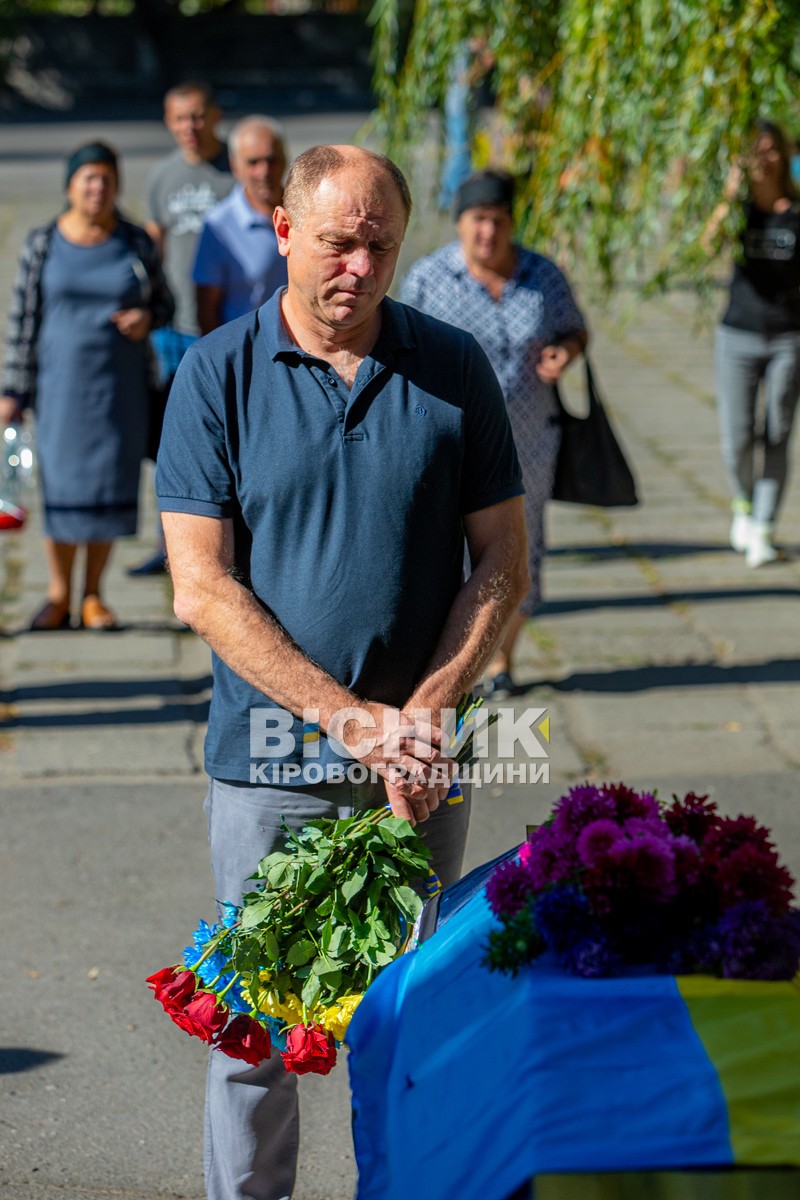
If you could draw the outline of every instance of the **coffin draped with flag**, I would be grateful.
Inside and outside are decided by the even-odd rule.
[[[488,934],[497,924],[482,891],[492,862],[444,893],[437,933],[384,971],[366,994],[347,1034],[359,1179],[358,1200],[407,1200],[412,1196],[459,1200],[501,1200],[536,1174],[800,1164],[800,989],[797,983],[715,979],[708,976],[633,975],[606,979],[577,979],[544,957],[513,976],[487,971],[484,962]]]

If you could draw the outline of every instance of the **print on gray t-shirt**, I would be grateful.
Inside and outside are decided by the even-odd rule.
[[[164,266],[168,281],[176,301],[176,310],[172,325],[181,333],[199,335],[196,314],[195,288],[191,276],[197,242],[206,212],[233,189],[234,180],[230,173],[227,148],[223,148],[215,159],[194,164],[186,162],[180,150],[173,152],[156,170],[151,179],[149,191],[150,218],[166,230]]]

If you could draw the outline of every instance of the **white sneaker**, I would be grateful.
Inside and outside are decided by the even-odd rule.
[[[773,528],[771,524],[751,522],[750,540],[746,550],[746,563],[749,568],[756,568],[773,562],[781,558],[780,553],[772,543],[772,536]]]
[[[752,533],[752,521],[749,513],[735,513],[731,525],[729,538],[731,547],[738,553],[746,553],[750,548]]]

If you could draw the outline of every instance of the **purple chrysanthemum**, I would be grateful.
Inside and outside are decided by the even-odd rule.
[[[520,861],[528,872],[532,886],[536,891],[571,879],[579,868],[580,864],[573,837],[564,833],[554,823],[540,827],[534,832],[520,853]]]
[[[676,886],[680,889],[691,887],[698,883],[701,875],[702,861],[699,848],[689,836],[681,835],[672,837],[671,842],[675,866],[675,878]]]
[[[712,828],[716,826],[719,820],[717,805],[706,795],[698,795],[689,791],[681,801],[675,796],[671,805],[664,810],[663,818],[673,835],[688,837],[697,844],[701,843]]]
[[[601,908],[607,911],[615,894],[625,898],[627,904],[632,893],[638,892],[649,900],[667,901],[674,893],[675,870],[674,853],[668,840],[649,834],[643,834],[632,840],[623,838],[614,844],[606,862],[592,871],[586,885],[592,898],[606,896],[606,901],[601,903]]]
[[[511,860],[498,866],[486,882],[486,895],[493,912],[498,916],[512,916],[519,912],[528,904],[534,893],[530,875],[524,866],[517,861]]]
[[[792,979],[800,966],[800,914],[795,910],[776,918],[764,901],[738,903],[726,912],[719,921],[717,929],[722,951],[721,974],[727,978],[741,978],[771,981]]]
[[[775,913],[785,912],[790,905],[794,880],[788,869],[780,865],[777,854],[770,846],[756,845],[741,845],[716,864],[715,879],[723,909],[745,901],[762,901]]]
[[[594,821],[604,819],[614,820],[616,816],[616,808],[614,800],[604,789],[593,785],[586,784],[578,787],[571,788],[568,793],[557,802],[554,811],[554,824],[562,835],[576,835],[588,824]]]
[[[579,835],[577,841],[577,851],[582,864],[588,867],[598,867],[607,862],[611,852],[616,845],[624,836],[622,829],[616,822],[609,819],[599,819],[585,826]]]
[[[618,821],[623,822],[631,818],[660,819],[660,811],[658,803],[652,793],[640,793],[620,783],[605,785],[605,791],[613,800],[615,807],[615,814]]]

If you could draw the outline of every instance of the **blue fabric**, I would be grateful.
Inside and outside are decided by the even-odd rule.
[[[147,342],[125,338],[110,321],[114,311],[142,304],[142,286],[132,266],[133,256],[120,228],[96,247],[72,244],[56,228],[42,274],[42,318],[37,347],[36,437],[44,499],[44,520],[46,533],[60,543],[103,541],[136,533],[139,475],[149,420]]]
[[[521,494],[520,473],[502,394],[485,355],[470,335],[384,299],[381,334],[349,390],[328,363],[300,351],[284,330],[278,293],[256,313],[220,328],[188,350],[177,373],[166,415],[156,475],[161,509],[234,520],[237,573],[307,655],[358,696],[399,706],[408,699],[431,657],[462,579],[463,516]],[[215,778],[260,783],[279,781],[251,772],[251,765],[303,764],[303,718],[289,719],[291,750],[260,735],[256,713],[254,745],[250,745],[250,710],[277,707],[215,658],[213,694],[206,747],[206,771]],[[325,737],[308,743],[315,767],[347,762]]]
[[[534,1174],[729,1165],[733,1161],[726,1106],[718,1077],[699,1039],[674,980],[666,976],[581,981],[542,961],[514,978],[486,970],[481,961],[494,919],[483,897],[478,894],[416,951],[388,967],[370,988],[347,1032],[359,1179],[358,1200],[406,1200],[412,1196],[436,1196],[437,1200],[502,1200]]]
[[[157,359],[160,383],[165,386],[170,384],[184,355],[188,349],[197,339],[196,335],[181,332],[172,326],[166,326],[151,333],[151,343]]]
[[[237,184],[232,192],[207,213],[197,247],[192,277],[195,284],[223,288],[222,315],[225,322],[238,318],[261,306],[277,289],[286,285],[287,279],[286,259],[279,252],[272,218],[254,209],[249,203],[241,184]]]

